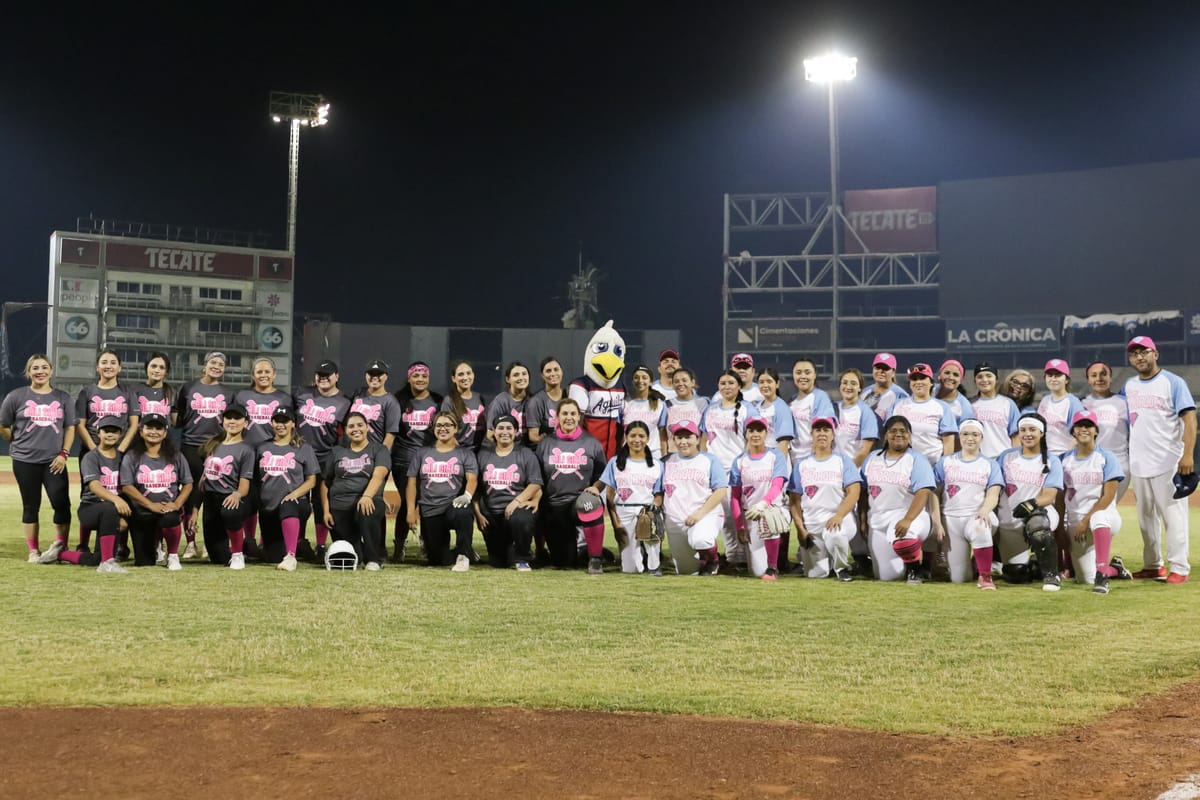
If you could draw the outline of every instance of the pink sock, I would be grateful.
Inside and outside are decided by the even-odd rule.
[[[115,545],[116,535],[101,535],[99,539],[101,554],[101,560],[106,561],[114,558],[115,550]]]
[[[191,527],[191,521],[194,515],[192,510],[185,507],[181,514],[182,520],[182,528],[187,542],[194,543],[195,539],[195,534]]]
[[[66,563],[79,564],[80,558],[84,553],[77,550],[64,550],[58,554],[58,560]]]
[[[181,528],[178,526],[167,528],[162,528],[162,534],[166,542],[168,554],[174,555],[178,555],[179,547],[181,536]]]
[[[227,532],[230,543],[231,553],[243,553],[244,531],[239,528]]]
[[[990,575],[992,567],[994,546],[975,548],[974,559],[976,568],[980,577]]]
[[[1116,569],[1110,565],[1111,547],[1113,535],[1111,529],[1107,527],[1100,527],[1093,531],[1097,569],[1099,573],[1111,578],[1118,574]]]
[[[256,532],[258,517],[257,513],[251,513],[246,519],[242,528],[245,540],[254,541]]]
[[[603,548],[604,526],[602,521],[600,524],[591,524],[583,526],[583,531],[587,547],[588,554],[590,558],[601,557]]]
[[[319,523],[315,523],[315,537],[317,546],[325,546],[328,539],[328,529],[324,524],[317,522]]]
[[[30,551],[40,551],[38,537],[34,537],[32,538],[27,538],[27,546]]]
[[[285,545],[285,549],[288,555],[295,555],[299,538],[300,524],[300,519],[293,517],[281,519],[282,533]]]
[[[80,546],[85,548],[89,547],[92,530],[89,528],[84,528],[80,527]]]
[[[772,569],[777,569],[779,550],[780,552],[780,542],[779,538],[772,538],[763,541],[767,556],[768,567]]]

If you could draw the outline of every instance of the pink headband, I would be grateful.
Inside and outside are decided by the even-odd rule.
[[[410,377],[418,373],[423,373],[427,375],[430,373],[429,366],[422,364],[415,364],[407,369],[407,376]]]
[[[944,371],[947,366],[953,366],[957,367],[961,376],[965,376],[965,368],[960,361],[953,359],[946,359],[941,366],[938,372],[939,376]]]

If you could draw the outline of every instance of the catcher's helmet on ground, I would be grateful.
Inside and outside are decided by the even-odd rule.
[[[339,540],[330,544],[325,555],[325,565],[327,570],[345,570],[354,571],[358,564],[358,556],[353,546],[349,541]]]
[[[578,497],[575,503],[575,510],[580,522],[585,524],[595,522],[599,520],[603,517],[604,505],[600,497],[590,492],[584,491]]]
[[[922,543],[920,539],[914,537],[912,538],[900,538],[893,541],[892,546],[896,554],[906,563],[914,563],[920,560],[922,548]]]

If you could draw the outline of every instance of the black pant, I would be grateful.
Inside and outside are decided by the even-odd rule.
[[[538,522],[544,533],[551,558],[552,565],[557,568],[570,568],[578,565],[578,537],[577,528],[579,524],[573,502],[562,505],[542,505],[539,511]]]
[[[395,553],[398,561],[407,535],[407,504],[406,497],[407,477],[406,472],[408,463],[400,464],[394,462],[392,466],[392,477],[399,494],[399,500],[395,526]],[[385,526],[381,536],[386,549],[386,531]]]
[[[211,563],[222,565],[226,565],[230,562],[231,552],[228,531],[241,529],[245,520],[254,510],[248,498],[243,498],[236,509],[228,509],[222,504],[229,495],[210,491],[203,493],[203,508],[202,523],[205,548]]]
[[[52,462],[38,463],[24,462],[12,459],[13,472],[18,484],[23,507],[22,522],[28,524],[38,523],[43,486],[54,512],[53,521],[54,525],[68,525],[71,521],[71,509],[69,495],[69,480],[66,468],[56,475],[49,470]]]
[[[153,566],[156,561],[156,549],[161,529],[181,526],[180,514],[178,511],[161,514],[137,505],[132,505],[133,514],[129,522],[132,540],[135,566]]]
[[[482,533],[486,544],[489,565],[501,568],[512,566],[518,561],[530,562],[531,558],[530,548],[536,525],[536,517],[530,509],[518,508],[509,518],[505,518],[503,511],[493,513],[485,510],[484,515],[489,523]]]
[[[298,518],[300,522],[300,538],[303,538],[305,528],[311,513],[311,507],[307,498],[302,498],[298,500],[282,502],[277,508],[271,510],[259,509],[259,528],[262,540],[263,561],[267,563],[280,563],[286,554],[286,549],[282,534],[281,521],[286,518]]]
[[[204,459],[200,454],[200,445],[180,445],[179,451],[184,457],[193,478],[193,487],[197,485],[204,474]],[[200,507],[203,499],[202,493],[194,490],[185,502],[185,506],[188,510],[193,511]]]
[[[101,501],[79,506],[77,511],[80,527],[96,531],[98,536],[116,536],[119,530],[120,517],[114,504],[109,501]]]
[[[331,530],[334,541],[346,540],[352,543],[362,563],[374,562],[382,564],[386,557],[386,549],[380,547],[381,533],[385,519],[385,507],[382,500],[376,500],[374,513],[365,516],[354,507],[347,509],[330,509],[335,524]]]
[[[458,555],[469,555],[470,544],[473,533],[473,515],[470,508],[455,508],[451,506],[442,513],[431,516],[421,515],[420,522],[421,535],[426,547],[426,552],[430,566],[446,566],[451,564],[450,531],[455,530],[457,537],[457,546],[456,551]]]

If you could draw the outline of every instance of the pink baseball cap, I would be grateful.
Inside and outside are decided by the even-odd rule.
[[[1089,410],[1084,410],[1075,413],[1072,418],[1070,428],[1073,430],[1076,425],[1086,422],[1091,424],[1098,429],[1099,428],[1097,415],[1093,412]]]
[[[876,354],[872,362],[872,366],[884,365],[893,370],[897,369],[898,365],[897,359],[892,353],[882,352]]]
[[[751,355],[747,353],[738,353],[733,355],[730,363],[732,367],[740,365],[745,365],[750,367],[754,367],[754,361]]]
[[[820,425],[826,426],[832,429],[836,430],[837,426],[837,420],[833,417],[816,417],[811,420],[810,428],[814,428]]]
[[[753,424],[761,427],[765,430],[769,430],[769,424],[766,418],[760,415],[755,414],[747,417],[745,424],[745,426],[748,430]]]
[[[1068,364],[1064,359],[1055,358],[1047,361],[1044,368],[1044,372],[1058,372],[1069,377],[1070,375],[1070,368]]]
[[[908,376],[910,380],[914,377],[922,376],[933,380],[934,376],[931,365],[924,363],[917,363],[908,369]]]
[[[1147,336],[1136,336],[1131,339],[1127,345],[1126,350],[1128,352],[1138,349],[1145,349],[1157,352],[1159,351],[1153,339]]]
[[[699,437],[699,429],[695,422],[688,420],[686,420],[671,426],[670,431],[673,435],[678,435],[682,433],[689,433],[695,436]]]

